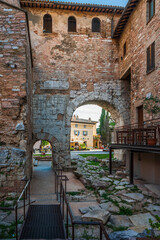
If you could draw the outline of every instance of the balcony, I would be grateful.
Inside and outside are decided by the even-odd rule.
[[[153,119],[155,120],[144,121],[143,124],[140,125],[136,124],[128,125],[116,128],[115,131],[115,139],[114,144],[123,145],[134,145],[151,147],[152,146],[160,147],[160,119]]]
[[[110,145],[109,150],[109,169],[111,175],[112,173],[112,150],[120,149],[129,150],[130,152],[129,168],[130,170],[130,183],[133,184],[134,168],[134,153],[136,152],[153,153],[160,154],[160,119],[155,119],[153,120],[146,121],[141,124],[142,125],[134,124],[116,128],[114,130],[114,138],[115,136],[114,142]]]

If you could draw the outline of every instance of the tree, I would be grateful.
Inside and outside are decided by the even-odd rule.
[[[101,136],[101,140],[104,145],[110,144],[111,142],[111,132],[113,131],[115,124],[115,123],[111,116],[109,112],[108,112],[103,109],[102,110],[102,111],[100,119],[100,123],[99,132]]]

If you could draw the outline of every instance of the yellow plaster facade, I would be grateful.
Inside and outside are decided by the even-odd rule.
[[[87,147],[88,148],[92,148],[94,147],[93,142],[93,136],[96,136],[96,121],[93,121],[89,118],[88,120],[84,119],[80,119],[74,115],[71,121],[71,131],[70,146],[71,148],[77,146],[77,150],[79,145],[85,143]]]

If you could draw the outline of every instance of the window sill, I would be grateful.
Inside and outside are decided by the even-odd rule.
[[[154,68],[146,72],[146,75],[149,75],[151,73],[155,70],[155,66]]]
[[[147,21],[146,25],[148,25],[154,17],[155,16],[155,12],[154,15]]]

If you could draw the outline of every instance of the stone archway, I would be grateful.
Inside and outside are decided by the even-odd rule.
[[[35,143],[39,140],[45,140],[47,141],[51,144],[52,148],[52,163],[56,163],[61,162],[60,159],[59,153],[60,149],[60,144],[57,139],[53,136],[47,133],[43,133],[45,132],[41,133],[38,133],[34,134],[33,139],[32,146],[32,150],[33,152],[33,147]],[[26,173],[28,177],[31,177],[32,175],[32,157],[26,164]],[[32,153],[31,156],[33,153],[32,151]]]
[[[98,105],[105,109],[111,113],[112,117],[116,122],[117,125],[121,125],[128,124],[130,121],[130,115],[125,113],[130,111],[130,104],[128,100],[127,100],[125,96],[124,98],[122,93],[118,96],[119,95],[114,95],[114,94],[110,92],[110,94],[97,92],[89,92],[78,96],[69,102],[69,104],[67,108],[67,112],[66,121],[67,125],[70,126],[70,122],[74,111],[79,107],[83,105],[89,104],[93,104]]]
[[[71,119],[74,111],[79,107],[88,104],[93,104],[101,106],[101,107],[110,112],[112,117],[115,121],[116,122],[116,126],[120,126],[125,125],[130,123],[130,116],[128,113],[130,110],[130,101],[128,101],[128,95],[126,91],[121,89],[121,91],[114,91],[114,90],[106,92],[98,92],[100,91],[94,92],[89,92],[82,95],[80,95],[71,100],[68,105],[67,109],[66,124],[68,127],[68,147],[70,142],[70,137]],[[123,152],[119,151],[116,151],[116,156],[120,158],[120,160],[123,156]]]

